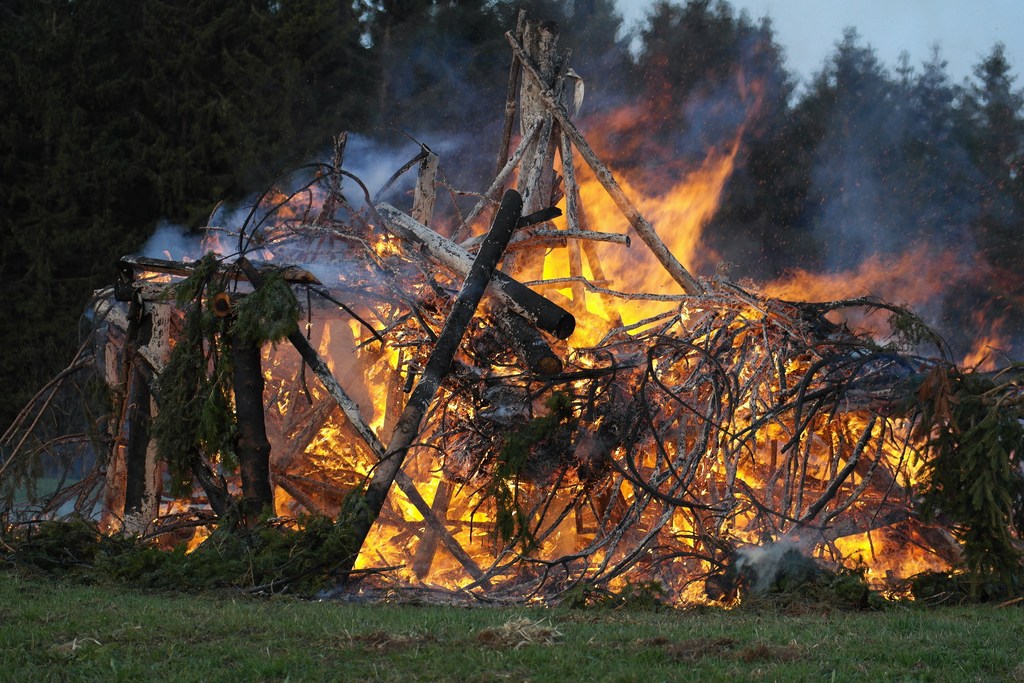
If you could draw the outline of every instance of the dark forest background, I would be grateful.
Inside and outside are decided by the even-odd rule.
[[[853,28],[836,38],[835,51],[802,87],[787,69],[770,22],[735,12],[725,1],[658,2],[635,33],[626,32],[611,0],[464,1],[460,0],[139,0],[5,0],[0,9],[0,280],[4,299],[0,328],[0,425],[6,426],[29,397],[68,362],[78,344],[78,320],[93,290],[114,281],[118,256],[139,251],[161,220],[191,227],[203,226],[217,202],[242,202],[282,172],[325,154],[332,137],[344,129],[391,145],[403,130],[434,146],[444,140],[442,163],[453,185],[481,190],[492,177],[511,53],[503,37],[520,8],[559,22],[575,68],[588,83],[582,120],[627,103],[651,111],[642,143],[612,161],[634,174],[669,172],[702,159],[708,147],[731,138],[744,120],[755,81],[761,104],[745,129],[742,150],[719,211],[706,231],[707,248],[755,279],[777,278],[792,268],[822,271],[851,268],[868,256],[918,249],[922,269],[950,251],[970,275],[951,277],[932,315],[954,344],[968,344],[981,316],[1002,319],[1004,339],[1024,339],[1024,166],[1024,100],[1002,46],[995,43],[966,82],[952,83],[939,50],[926,63],[885,65]]]

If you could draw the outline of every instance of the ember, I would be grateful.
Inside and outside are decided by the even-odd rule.
[[[657,206],[614,176],[574,124],[562,90],[570,70],[548,25],[526,22],[508,36],[515,58],[507,129],[511,134],[519,95],[519,141],[502,143],[497,177],[465,219],[448,224],[434,218],[437,157],[427,147],[405,167],[419,172],[410,210],[376,199],[343,165],[345,137],[338,138],[335,155],[297,193],[264,196],[242,225],[211,228],[209,245],[219,256],[192,264],[125,257],[118,287],[97,294],[94,333],[86,347],[121,406],[108,428],[111,451],[88,472],[61,481],[57,491],[7,511],[18,520],[78,514],[101,519],[104,527],[168,540],[185,527],[193,547],[205,537],[204,526],[237,512],[251,524],[268,505],[282,519],[313,512],[351,522],[357,552],[338,570],[343,581],[355,570],[385,568],[375,581],[466,590],[498,597],[551,597],[579,585],[611,587],[657,581],[676,602],[707,600],[739,549],[778,542],[835,566],[864,566],[873,585],[892,588],[917,571],[947,569],[961,560],[961,547],[940,515],[926,522],[917,510],[929,435],[916,432],[915,391],[949,362],[912,355],[927,334],[909,311],[869,298],[797,304],[733,282],[723,271],[711,280],[690,275],[697,235],[731,170],[741,138],[679,183],[672,206]],[[153,418],[158,440],[183,427],[168,423],[172,389],[162,380],[181,349],[192,349],[207,395],[235,417],[237,433],[206,438],[187,432],[176,456],[158,457],[145,426]],[[240,331],[242,306],[268,287],[268,277],[287,283],[301,305],[301,323],[255,340]],[[872,335],[852,331],[835,316],[869,320]],[[1,470],[19,470],[28,456],[16,448]],[[620,235],[604,223],[623,215],[631,231]],[[496,201],[516,168],[519,177],[495,211]],[[233,358],[234,381],[221,373],[226,356]],[[1013,382],[1000,385],[998,396],[1017,396]],[[281,312],[260,324],[295,322]],[[184,490],[171,493],[168,476],[176,477]],[[221,318],[203,319],[205,306]]]

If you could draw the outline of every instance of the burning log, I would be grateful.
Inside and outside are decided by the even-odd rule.
[[[420,423],[442,380],[448,372],[456,351],[500,259],[505,247],[518,223],[522,210],[522,199],[516,192],[508,190],[492,224],[489,236],[475,259],[424,369],[423,373],[397,423],[394,436],[384,457],[374,472],[364,494],[364,504],[353,520],[354,550],[349,563],[339,569],[345,577],[352,570],[358,549],[362,547],[371,526],[379,514],[392,483],[401,468],[410,445],[419,433]]]
[[[562,371],[563,363],[543,338],[523,317],[511,312],[504,315],[498,315],[494,318],[519,357],[529,370],[543,376],[556,375]]]

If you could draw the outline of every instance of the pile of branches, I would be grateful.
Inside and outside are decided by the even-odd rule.
[[[724,280],[695,280],[667,249],[577,131],[557,90],[567,74],[567,61],[544,76],[523,49],[523,28],[508,37],[516,58],[513,77],[531,83],[539,118],[522,126],[522,139],[512,155],[505,139],[497,178],[464,216],[453,191],[454,229],[432,229],[438,158],[425,146],[374,196],[360,179],[343,169],[345,137],[338,137],[332,161],[308,168],[298,190],[263,194],[240,227],[228,229],[218,256],[202,260],[207,285],[189,286],[189,310],[232,313],[270,278],[291,288],[287,316],[254,316],[277,331],[251,330],[249,346],[275,341],[262,360],[274,368],[262,398],[270,469],[261,476],[288,493],[295,510],[342,520],[354,530],[338,571],[347,577],[372,526],[385,527],[395,543],[419,542],[402,560],[424,579],[439,542],[461,565],[453,583],[517,597],[632,581],[657,581],[679,594],[728,568],[738,546],[786,539],[837,563],[856,561],[841,550],[843,539],[867,533],[885,537],[892,546],[913,546],[1008,592],[1019,590],[1023,484],[1020,374],[985,375],[960,369],[944,358],[941,342],[908,311],[869,298],[807,305],[768,298]],[[182,286],[149,282],[154,272],[194,276],[196,266],[129,259],[122,261],[130,304],[114,303],[117,291],[100,292],[91,314],[97,332],[67,376],[89,356],[116,392],[112,415],[84,467],[69,481],[72,458],[65,459],[53,493],[26,488],[54,441],[32,436],[51,399],[33,405],[4,437],[0,484],[9,520],[79,515],[117,517],[111,499],[120,438],[132,434],[132,376],[153,388],[158,411],[170,416],[197,392],[157,381],[169,365],[131,334]],[[574,145],[655,257],[679,285],[682,295],[624,294],[582,277],[579,243],[626,241],[583,229],[572,165]],[[576,315],[494,268],[515,229],[517,256],[532,248],[575,247],[572,304],[588,297],[659,299],[664,312],[628,326],[614,320],[604,338],[587,349],[569,345]],[[204,472],[203,492],[222,518],[232,509],[231,429],[241,430],[237,410],[221,410],[220,432],[174,446],[174,425],[155,430],[181,489]],[[207,327],[190,368],[226,378],[228,369],[210,361],[231,326]],[[883,343],[837,322],[851,312],[888,316],[892,336]],[[418,169],[412,209],[407,213],[384,201],[386,189],[411,169]],[[167,506],[143,531],[154,538],[182,525],[181,506]],[[539,149],[562,152],[562,187],[533,183],[552,168]],[[557,194],[566,196],[567,230],[548,228]],[[422,518],[410,522],[389,493],[393,482]],[[519,172],[525,192],[501,191],[518,162],[540,164]],[[188,386],[220,394],[219,407],[229,406],[225,384],[199,379]],[[938,343],[938,358],[922,359],[915,351],[928,341]],[[490,216],[488,239],[465,235]],[[119,344],[131,352],[111,359],[103,351]],[[419,489],[437,479],[431,505]],[[333,372],[318,351],[331,346]],[[587,253],[592,273],[601,265]]]

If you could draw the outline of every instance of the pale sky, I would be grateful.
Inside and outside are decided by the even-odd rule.
[[[728,0],[735,11],[746,9],[754,20],[766,15],[772,18],[777,42],[785,48],[787,66],[805,84],[814,72],[819,71],[847,26],[856,26],[864,42],[874,47],[881,62],[892,71],[896,66],[900,51],[907,50],[912,64],[919,73],[921,63],[930,59],[932,45],[938,42],[952,81],[958,83],[973,73],[973,68],[989,54],[994,43],[1001,40],[1006,46],[1006,54],[1018,79],[1014,84],[1019,88],[1024,87],[1024,30],[1024,0]],[[642,19],[655,0],[617,0],[628,28]],[[686,0],[675,0],[680,5]]]

